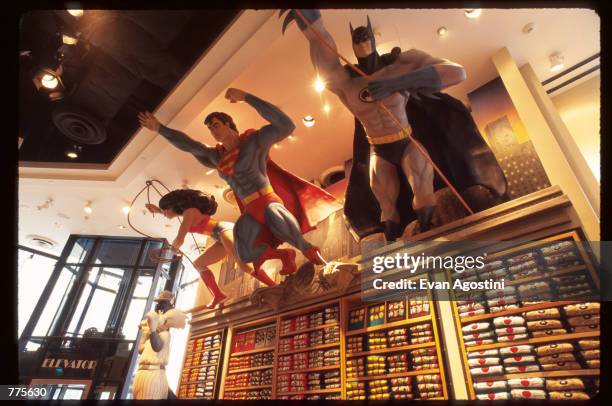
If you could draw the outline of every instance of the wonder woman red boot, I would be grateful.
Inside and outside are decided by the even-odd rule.
[[[203,281],[213,296],[213,299],[206,307],[210,309],[214,309],[217,305],[226,299],[227,297],[220,289],[217,284],[213,273],[208,269],[204,270],[199,270],[200,275]]]

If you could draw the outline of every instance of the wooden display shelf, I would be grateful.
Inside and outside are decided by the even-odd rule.
[[[347,378],[346,381],[365,381],[387,379],[416,376],[419,375],[426,375],[430,374],[441,373],[439,368],[434,369],[429,369],[416,371],[414,370],[406,372],[390,374],[379,375],[373,376],[364,376],[356,378]]]
[[[296,392],[279,392],[278,391],[277,396],[284,396],[299,395],[322,394],[333,393],[337,393],[342,391],[342,387],[340,387],[336,389],[325,389],[315,390]]]
[[[335,342],[337,343],[332,343],[320,345],[319,346],[302,348],[303,349],[297,349],[286,352],[278,353],[278,356],[291,355],[291,354],[318,350],[331,348],[340,346],[340,342]]]
[[[340,364],[336,365],[313,368],[296,370],[282,371],[278,369],[277,370],[277,375],[283,375],[295,373],[306,373],[324,371],[340,369]]]
[[[599,337],[601,331],[596,331],[594,332],[588,332],[564,334],[555,335],[544,337],[532,338],[524,340],[512,341],[500,343],[495,343],[469,347],[465,347],[468,352],[478,351],[499,348],[504,347],[534,344],[539,344],[551,342],[558,342],[581,339]]]
[[[487,256],[487,262],[491,262],[500,258],[517,255],[515,254],[520,251],[537,249],[545,245],[550,245],[550,243],[560,242],[566,240],[564,239],[568,237],[572,234],[568,232],[566,236],[565,234],[560,238],[548,238],[527,243],[519,243],[518,245],[511,248],[508,248],[498,252],[493,253]],[[567,252],[570,249],[566,249],[558,253]],[[580,241],[572,240],[571,242],[576,243]]]
[[[204,348],[200,350],[192,350],[192,352],[193,354],[200,353],[208,351],[220,350],[222,348],[219,346],[215,347],[207,348]]]
[[[301,334],[314,331],[322,330],[326,328],[338,326],[339,324],[338,322],[334,322],[332,323],[325,324],[318,326],[309,328],[290,332],[287,332],[280,334],[281,339],[282,338],[299,334]]]
[[[360,329],[347,331],[344,336],[348,337],[366,333],[373,332],[390,329],[398,327],[402,327],[408,325],[417,324],[422,322],[431,321],[431,313],[428,315],[415,318],[410,318],[403,320],[379,325],[375,326],[362,328]]]
[[[227,374],[234,374],[248,372],[256,371],[260,370],[271,369],[275,366],[273,364],[269,364],[271,365],[267,365],[258,367],[253,367],[240,369],[232,370],[228,370]]]
[[[571,304],[580,303],[580,301],[551,301],[549,300],[544,303],[533,305],[521,307],[517,309],[512,309],[494,313],[488,313],[462,318],[460,320],[462,324],[467,324],[493,318],[507,316],[530,311],[541,310],[539,309],[555,308]]]
[[[274,351],[276,347],[272,346],[273,347],[268,347],[239,352],[234,353],[230,354],[230,358],[231,357],[246,355],[252,354],[269,351]]]
[[[530,283],[541,279],[554,277],[583,270],[587,270],[586,265],[577,265],[572,267],[564,269],[553,271],[543,271],[540,275],[528,277],[515,280],[509,280],[505,282],[505,286],[510,286],[519,285],[525,283]]]
[[[474,382],[479,382],[493,380],[503,380],[538,377],[545,378],[567,377],[580,376],[600,376],[600,369],[581,369],[579,370],[568,370],[548,371],[544,371],[525,373],[508,374],[491,376],[473,377]]]
[[[200,365],[189,366],[185,366],[183,367],[183,371],[196,368],[199,368],[211,366],[218,366],[218,361],[217,363],[199,364]]]
[[[245,391],[263,389],[271,388],[272,387],[271,383],[270,385],[252,386],[243,387],[237,388],[226,388],[225,387],[224,392],[228,392]]]
[[[405,346],[395,347],[390,347],[382,349],[354,353],[346,352],[346,358],[353,358],[363,356],[382,354],[392,353],[423,348],[435,347],[436,343],[432,341],[427,343],[415,344]]]
[[[215,377],[216,378],[212,378],[209,380],[205,379],[201,380],[189,381],[181,382],[179,386],[195,384],[204,384],[209,381],[213,381],[217,378]]]

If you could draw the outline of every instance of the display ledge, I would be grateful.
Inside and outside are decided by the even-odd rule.
[[[366,376],[355,378],[346,378],[346,381],[366,381],[387,379],[416,376],[419,375],[437,374],[441,373],[439,368],[434,369],[419,370],[417,371],[413,370],[411,371],[399,373],[370,376]]]
[[[263,348],[250,350],[246,351],[238,352],[230,354],[230,357],[253,354],[263,352],[269,351],[273,351],[275,350],[275,346],[271,346],[273,347],[269,347]]]
[[[199,368],[213,366],[218,366],[218,362],[216,362],[214,363],[200,364],[192,366],[185,366],[183,367],[183,371],[196,368]]]
[[[224,388],[224,392],[228,392],[245,391],[263,389],[271,388],[272,387],[271,383],[270,385],[252,386],[243,387],[237,388]]]
[[[313,372],[326,371],[331,370],[340,369],[340,365],[339,364],[337,365],[320,367],[314,368],[295,370],[281,371],[281,370],[277,368],[277,374],[279,375],[283,375],[295,373],[302,373]]]
[[[316,394],[337,393],[342,391],[342,387],[335,389],[324,389],[307,391],[293,392],[279,392],[275,395],[279,396],[304,395]]]
[[[373,350],[361,352],[354,353],[346,352],[346,358],[353,358],[363,356],[391,353],[417,349],[431,347],[435,347],[435,342],[432,341],[427,343],[415,344],[405,346],[395,347],[390,347],[382,349]]]
[[[280,334],[281,338],[314,331],[322,330],[326,328],[338,326],[339,325],[338,321],[333,323],[323,324],[323,325],[295,331],[287,332]]]
[[[544,337],[532,338],[524,340],[512,341],[500,343],[495,343],[477,346],[465,347],[468,352],[478,351],[498,348],[532,344],[538,344],[552,342],[558,342],[588,338],[599,337],[600,333],[598,330],[594,332],[586,332],[578,333],[562,334]]]
[[[261,370],[270,369],[274,367],[272,364],[271,365],[267,365],[258,367],[254,367],[239,369],[232,370],[228,370],[227,374],[234,374],[248,372]]]
[[[494,313],[490,313],[462,318],[460,320],[462,324],[467,324],[484,320],[492,318],[501,317],[522,313],[530,311],[534,311],[542,309],[565,306],[570,304],[581,303],[581,301],[577,301],[548,301],[547,302],[534,305],[526,306],[515,309],[506,310]]]
[[[286,352],[278,353],[278,356],[290,355],[292,354],[304,352],[324,349],[336,347],[340,345],[340,342],[335,342],[337,343],[333,343],[325,344],[313,347],[308,347],[300,349],[293,350]]]
[[[543,371],[526,373],[508,374],[491,376],[481,377],[472,377],[474,382],[481,382],[501,380],[518,379],[539,377],[544,378],[566,377],[583,376],[600,376],[600,369],[583,369],[581,370],[570,370],[548,371]]]
[[[554,277],[559,276],[566,274],[580,271],[587,270],[586,265],[577,265],[572,267],[564,269],[553,271],[545,271],[539,275],[520,279],[513,280],[509,280],[505,282],[505,286],[511,286],[518,285],[526,283],[530,283],[542,279]]]
[[[209,395],[196,396],[198,395],[190,396],[184,395],[186,396],[179,396],[179,399],[183,399],[187,400],[191,399],[204,400],[211,400],[215,399],[211,396]]]
[[[180,386],[186,385],[203,384],[207,383],[208,382],[213,381],[217,378],[215,377],[216,378],[212,378],[209,380],[205,379],[201,379],[190,381],[185,381],[180,383]]]
[[[198,349],[200,350],[192,349],[189,351],[193,353],[193,354],[200,353],[208,351],[220,350],[222,348],[219,346],[215,347],[207,348]]]
[[[372,332],[390,329],[407,325],[417,324],[422,322],[431,321],[431,314],[428,315],[410,319],[402,320],[385,324],[353,330],[348,331],[345,335],[347,337]]]
[[[506,249],[502,251],[497,252],[487,255],[487,262],[491,262],[500,258],[505,259],[504,257],[510,256],[514,256],[517,252],[527,250],[531,250],[539,248],[543,246],[550,245],[562,241],[569,241],[565,238],[560,238],[558,239],[547,239],[543,240],[535,241],[525,244],[520,244],[514,247]],[[567,248],[554,254],[562,253],[570,250],[572,248]],[[578,241],[572,240],[570,241],[578,244]]]

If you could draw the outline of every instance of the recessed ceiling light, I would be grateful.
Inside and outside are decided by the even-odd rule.
[[[128,205],[122,207],[122,212],[127,215],[130,211],[131,207]]]
[[[77,39],[69,35],[65,34],[63,34],[62,37],[62,42],[67,45],[75,45],[78,41]]]
[[[82,146],[78,145],[74,145],[73,148],[70,149],[65,151],[66,156],[71,159],[75,159],[78,157],[78,153],[82,151]]]
[[[559,52],[555,52],[549,56],[549,58],[551,66],[550,68],[551,72],[557,72],[561,70],[564,66],[564,56],[560,53]]]
[[[77,18],[83,16],[84,12],[82,9],[67,9],[68,13]]]
[[[295,136],[293,135],[289,135],[288,138],[290,140],[294,140],[295,138]]]
[[[465,16],[468,18],[473,19],[477,18],[481,15],[482,11],[482,9],[465,9]]]
[[[315,120],[312,116],[308,115],[303,118],[303,124],[307,127],[311,127],[315,125]]]
[[[324,103],[323,110],[326,114],[327,113],[330,111],[330,107],[329,104],[326,103],[325,105]]]
[[[281,147],[277,144],[274,144],[274,148],[277,149]]]
[[[90,214],[92,213],[91,202],[87,202],[85,206],[84,205],[84,209],[85,213]]]
[[[325,84],[318,76],[314,83],[314,85],[313,85],[316,91],[320,93],[325,89]]]
[[[124,225],[118,225],[118,227],[121,231],[122,230],[126,228]]]
[[[437,34],[441,37],[445,36],[448,32],[448,29],[446,27],[442,26],[437,29]]]
[[[48,89],[54,89],[58,86],[59,82],[56,76],[48,73],[42,76],[41,81],[42,86]]]

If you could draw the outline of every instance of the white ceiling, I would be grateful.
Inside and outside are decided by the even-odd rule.
[[[318,178],[325,169],[342,164],[351,155],[353,118],[332,93],[326,91],[321,94],[314,92],[312,84],[315,74],[308,55],[308,44],[293,23],[283,37],[280,33],[281,22],[271,10],[245,12],[161,105],[157,113],[163,123],[183,131],[209,145],[215,144],[202,122],[208,111],[225,111],[234,117],[240,130],[265,124],[247,104],[232,105],[223,98],[224,89],[231,86],[241,88],[276,104],[294,120],[297,126],[293,139],[284,141],[270,154],[279,164],[307,179]],[[468,79],[447,91],[467,103],[466,94],[498,76],[490,57],[503,47],[507,47],[518,65],[530,63],[541,81],[551,76],[548,55],[556,51],[563,52],[567,68],[600,51],[600,20],[595,12],[585,9],[485,9],[479,19],[468,20],[460,9],[424,10],[323,10],[323,18],[342,55],[354,62],[347,22],[352,21],[354,27],[365,24],[367,13],[375,29],[379,51],[384,52],[395,46],[421,49],[435,56],[446,58],[465,66]],[[120,231],[118,225],[127,225],[126,217],[121,210],[144,185],[146,179],[159,178],[171,189],[186,185],[213,192],[221,202],[224,182],[215,174],[206,175],[207,170],[192,157],[172,147],[146,130],[141,130],[112,166],[105,170],[50,168],[20,168],[19,197],[19,243],[26,243],[26,236],[32,234],[45,236],[59,243],[53,251],[59,253],[68,236],[73,233],[132,236],[137,234],[129,228]],[[144,199],[141,195],[132,221],[149,235],[172,238],[179,224],[142,214]],[[234,220],[239,211],[228,204],[222,203],[217,218]],[[304,115],[313,115],[318,123],[313,128],[305,128],[300,121]],[[530,22],[536,23],[536,29],[528,35],[522,33],[523,26]],[[83,205],[92,200],[93,213],[86,220]],[[448,35],[441,39],[435,32],[442,25],[448,28]],[[49,198],[55,201],[46,209],[36,209]],[[329,114],[322,113],[323,102],[331,105]],[[153,191],[152,198],[156,202],[158,197]]]

